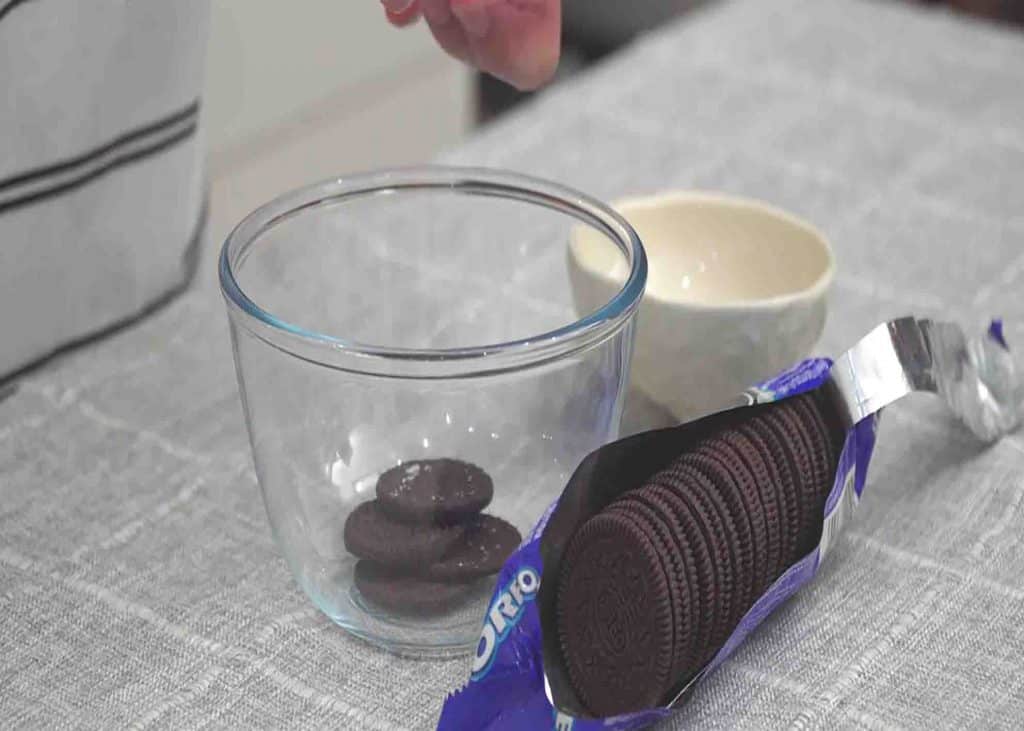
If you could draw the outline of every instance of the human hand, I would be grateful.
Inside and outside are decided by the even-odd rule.
[[[402,27],[414,23],[422,16],[441,47],[452,56],[506,81],[521,90],[535,89],[551,79],[557,66],[560,52],[561,0],[382,0],[388,19],[394,26]]]

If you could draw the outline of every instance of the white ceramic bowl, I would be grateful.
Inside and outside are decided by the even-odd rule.
[[[826,318],[826,296],[834,274],[834,257],[827,239],[811,225],[779,209],[757,201],[704,192],[669,192],[653,196],[622,200],[613,205],[639,232],[649,258],[648,285],[640,307],[631,379],[634,385],[683,421],[731,405],[744,388],[771,376],[807,355],[820,336]],[[569,250],[569,269],[575,302],[581,316],[596,309],[621,287],[627,273],[621,269],[621,259],[604,237],[581,226],[572,232]]]

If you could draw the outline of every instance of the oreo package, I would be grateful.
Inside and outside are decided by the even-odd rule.
[[[550,729],[578,731],[643,728],[669,715],[772,611],[812,579],[863,495],[881,408],[914,390],[938,393],[978,435],[989,439],[1016,427],[1022,390],[997,322],[979,338],[967,339],[956,325],[906,318],[882,325],[835,362],[820,358],[806,361],[743,394],[743,405],[678,426],[635,435],[595,450],[579,465],[560,497],[503,566],[476,645],[469,683],[446,700],[438,729]],[[994,403],[970,402],[969,393],[995,394]]]

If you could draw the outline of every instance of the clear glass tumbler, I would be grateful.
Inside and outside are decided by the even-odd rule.
[[[321,610],[350,632],[395,651],[416,654],[452,653],[472,649],[495,575],[427,583],[413,566],[409,584],[395,578],[398,602],[377,603],[354,578],[358,560],[346,547],[345,524],[355,507],[374,498],[380,473],[410,460],[451,457],[477,465],[493,479],[493,499],[483,512],[505,519],[525,535],[586,454],[616,436],[631,353],[634,318],[646,281],[646,258],[636,233],[619,215],[601,203],[558,185],[502,171],[427,167],[359,175],[318,184],[282,196],[250,214],[227,238],[220,259],[220,280],[229,315],[237,373],[259,482],[274,536],[298,583]],[[571,227],[590,226],[615,244],[630,274],[620,292],[581,318],[574,310],[566,259]]]

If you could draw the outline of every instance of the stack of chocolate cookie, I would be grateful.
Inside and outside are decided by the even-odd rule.
[[[820,536],[825,500],[835,477],[844,434],[825,399],[819,393],[808,393],[760,408],[692,446],[640,487],[625,493],[587,521],[573,535],[562,558],[556,601],[557,630],[570,682],[582,704],[596,717],[663,705],[671,692],[694,675],[722,646],[748,609],[787,568],[811,550]]]
[[[432,459],[404,463],[381,474],[376,487],[376,499],[359,505],[347,518],[343,535],[347,550],[360,559],[355,568],[355,584],[365,598],[389,610],[416,614],[443,612],[455,606],[471,593],[473,580],[497,572],[522,539],[517,529],[502,519],[481,512],[493,498],[493,481],[480,467],[456,459]]]

